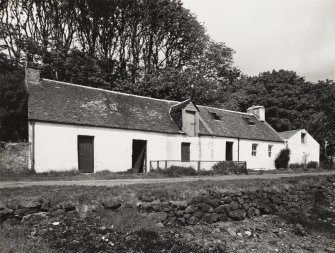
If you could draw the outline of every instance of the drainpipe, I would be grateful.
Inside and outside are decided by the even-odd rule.
[[[34,172],[35,172],[35,123],[36,122],[32,121],[32,138],[31,143],[32,147],[31,158],[31,171]]]
[[[240,151],[240,138],[238,138],[238,161],[240,161],[239,155]]]

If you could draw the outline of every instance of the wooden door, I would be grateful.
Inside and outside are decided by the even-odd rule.
[[[92,136],[78,136],[78,167],[80,172],[83,173],[93,173],[94,171],[94,137]]]

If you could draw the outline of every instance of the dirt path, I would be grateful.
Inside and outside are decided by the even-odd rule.
[[[141,184],[164,183],[183,182],[202,181],[206,181],[210,180],[214,181],[235,180],[263,179],[271,179],[296,177],[309,176],[330,175],[335,175],[335,171],[331,171],[327,172],[306,173],[288,174],[274,174],[252,175],[233,175],[219,176],[193,177],[171,178],[147,179],[125,179],[103,180],[91,180],[69,181],[22,181],[0,182],[0,189],[5,188],[30,187],[28,186],[49,186],[62,185],[67,186],[71,185],[102,186],[115,186],[122,185]]]

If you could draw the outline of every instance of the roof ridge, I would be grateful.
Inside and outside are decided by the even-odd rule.
[[[245,112],[241,112],[237,111],[229,110],[221,108],[208,106],[200,105],[196,105],[198,106],[208,108],[216,109],[229,112],[241,114],[254,116],[253,115],[253,114]]]
[[[62,84],[72,86],[89,89],[93,90],[97,90],[107,92],[124,95],[129,96],[137,97],[142,98],[155,100],[169,102],[173,102],[180,103],[181,101],[170,100],[164,99],[153,98],[151,97],[138,95],[127,93],[116,91],[109,90],[105,89],[88,86],[81,85],[72,83],[55,80],[44,78],[42,78],[42,80],[59,83]]]

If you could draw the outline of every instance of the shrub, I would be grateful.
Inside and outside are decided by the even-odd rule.
[[[282,149],[275,160],[275,165],[276,169],[287,169],[288,167],[289,162],[290,158],[290,150],[288,149]]]
[[[318,166],[318,162],[314,161],[311,161],[307,163],[306,167],[309,168],[317,168]]]
[[[238,174],[248,174],[247,171],[246,167],[244,167],[244,165],[237,164],[233,162],[221,161],[223,162],[219,162],[212,167],[211,170],[212,170],[214,175],[221,175]]]
[[[300,163],[291,163],[293,164],[289,164],[289,168],[292,169],[299,169],[304,167],[304,164]]]
[[[195,169],[191,167],[190,167],[172,166],[164,170],[161,170],[162,173],[170,177],[188,176],[193,176],[197,175],[197,173]]]

